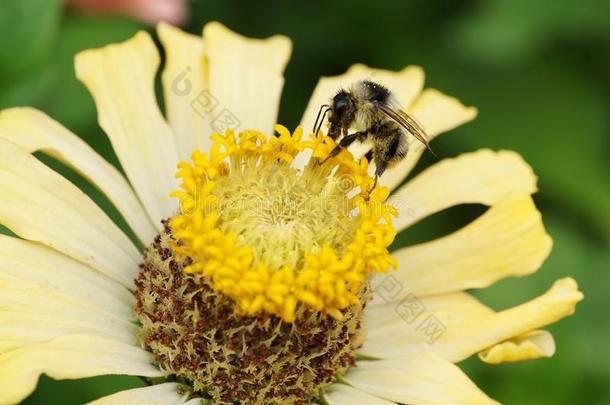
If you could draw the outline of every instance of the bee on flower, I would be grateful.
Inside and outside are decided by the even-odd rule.
[[[167,57],[162,77],[166,110],[164,115],[157,106],[153,83],[161,60],[150,34],[141,32],[125,42],[82,52],[75,59],[76,74],[91,93],[97,107],[99,123],[108,136],[124,170],[124,176],[73,133],[40,111],[16,107],[0,112],[0,223],[13,232],[0,238],[0,404],[17,404],[34,390],[41,373],[60,380],[111,374],[136,375],[148,380],[150,386],[119,392],[97,400],[93,404],[227,404],[394,404],[495,403],[454,364],[474,355],[491,364],[553,356],[555,345],[552,335],[542,328],[572,313],[582,294],[572,278],[559,279],[544,295],[516,307],[496,312],[467,292],[512,276],[526,276],[536,271],[547,257],[552,244],[530,195],[536,191],[536,179],[530,167],[515,152],[483,150],[440,161],[401,186],[431,139],[473,119],[477,111],[434,89],[423,89],[423,70],[412,65],[396,73],[355,64],[344,75],[320,78],[298,128],[291,130],[276,123],[285,67],[292,49],[289,39],[281,35],[262,40],[246,38],[215,22],[205,25],[202,38],[161,23],[156,30]],[[340,88],[370,78],[391,90],[402,113],[425,128],[426,142],[415,142],[419,134],[400,129],[400,139],[410,146],[407,154],[378,170],[379,159],[366,158],[367,151],[318,131],[302,132],[313,127],[319,107]],[[490,207],[483,215],[451,235],[414,246],[392,249],[395,235],[435,212],[463,203],[481,203]],[[114,205],[135,237],[130,238],[85,193],[31,155],[40,150],[58,159],[99,189]],[[189,73],[186,91],[175,92],[174,80]],[[239,128],[217,129],[226,122],[239,123]]]

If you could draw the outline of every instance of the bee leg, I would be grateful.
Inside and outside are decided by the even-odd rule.
[[[380,177],[376,175],[374,179],[374,183],[369,192],[369,193],[373,191],[375,188],[378,182],[378,177]]]
[[[384,173],[388,166],[390,162],[394,162],[405,157],[406,153],[406,148],[404,135],[400,130],[394,133],[389,141],[388,146],[381,154],[379,161],[375,161],[376,165],[375,175],[380,176]]]
[[[381,176],[385,171],[388,165],[388,161],[384,160],[377,164],[375,172],[375,176],[376,178]]]
[[[325,163],[329,159],[336,156],[343,149],[348,147],[356,140],[361,137],[366,136],[366,132],[355,132],[355,133],[344,136],[337,145],[329,154],[325,159],[319,162],[320,165]]]
[[[380,162],[380,164],[376,167],[374,181],[373,186],[369,189],[367,194],[370,195],[376,187],[377,186],[379,177],[382,175],[385,170],[387,166],[387,162]],[[368,201],[368,196],[367,199]]]
[[[373,149],[371,149],[362,157],[366,159],[368,163],[370,163],[373,157]]]

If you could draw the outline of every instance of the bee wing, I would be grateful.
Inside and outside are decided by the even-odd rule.
[[[385,104],[381,103],[376,103],[377,107],[390,118],[402,126],[418,140],[422,143],[431,151],[424,128],[412,117],[405,112],[401,110],[393,108]]]

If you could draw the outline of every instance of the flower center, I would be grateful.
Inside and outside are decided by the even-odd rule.
[[[141,345],[155,353],[158,364],[179,380],[186,382],[196,394],[219,402],[262,403],[294,403],[316,397],[323,388],[354,363],[355,351],[362,342],[361,321],[368,294],[368,277],[371,272],[384,272],[397,265],[387,250],[395,235],[390,218],[396,210],[383,204],[389,191],[380,185],[374,188],[366,160],[356,162],[348,150],[330,156],[336,145],[332,139],[315,133],[308,141],[301,141],[302,132],[299,128],[292,134],[283,126],[275,126],[279,136],[267,139],[261,132],[247,131],[236,136],[232,131],[211,137],[215,142],[209,153],[193,152],[192,163],[180,162],[177,177],[182,179],[181,190],[172,194],[180,200],[180,212],[165,223],[165,230],[147,250],[142,270],[136,281],[137,313],[142,325]],[[292,166],[295,155],[310,148],[313,156],[303,169]]]
[[[175,252],[193,261],[184,271],[204,276],[216,290],[233,299],[242,313],[253,314],[261,310],[280,316],[287,322],[292,322],[298,304],[303,304],[339,319],[344,309],[358,301],[356,293],[371,271],[387,271],[390,266],[398,267],[387,249],[395,235],[390,216],[395,213],[394,208],[382,204],[388,194],[387,188],[377,187],[370,191],[374,180],[368,175],[366,159],[358,164],[346,149],[332,158],[328,156],[336,146],[333,140],[320,134],[312,135],[310,142],[301,141],[302,131],[299,127],[292,135],[285,127],[277,125],[279,136],[268,139],[260,132],[246,130],[237,139],[233,131],[211,137],[215,142],[208,155],[197,151],[192,155],[193,163],[181,162],[177,176],[183,180],[182,190],[172,194],[180,200],[181,213],[172,219],[170,224],[177,242],[173,247]],[[294,157],[306,148],[312,149],[313,157],[305,168],[298,171],[290,166]]]
[[[267,164],[259,165],[256,161],[250,160],[244,163],[244,171],[239,171],[237,175],[219,178],[213,193],[218,199],[219,227],[223,232],[237,235],[237,244],[251,246],[255,265],[262,264],[272,272],[279,271],[284,265],[294,269],[304,269],[306,255],[315,252],[320,252],[325,245],[337,252],[343,253],[359,225],[357,219],[349,213],[350,201],[345,194],[346,186],[335,181],[327,181],[308,169],[302,176],[298,171],[286,164]]]

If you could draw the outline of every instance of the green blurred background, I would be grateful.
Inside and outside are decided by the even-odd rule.
[[[184,28],[198,34],[205,22],[215,19],[246,35],[260,37],[282,32],[294,40],[294,53],[287,70],[280,122],[295,126],[320,75],[340,74],[354,61],[395,70],[414,63],[425,67],[428,84],[480,108],[477,120],[434,141],[435,153],[444,158],[483,147],[518,150],[538,173],[540,192],[535,196],[555,245],[551,256],[538,273],[525,279],[510,279],[476,295],[498,310],[517,304],[544,292],[556,278],[571,275],[577,279],[587,298],[577,308],[576,315],[548,328],[555,334],[558,350],[554,358],[499,366],[482,365],[475,357],[461,364],[478,385],[495,398],[509,404],[610,404],[610,199],[610,2],[599,0],[404,1],[310,1],[304,4],[275,1],[212,1],[190,2],[191,18]],[[84,87],[74,78],[73,57],[80,50],[126,39],[139,29],[153,30],[150,26],[117,16],[89,16],[65,11],[60,0],[2,0],[0,7],[0,108],[30,104],[43,110],[80,135],[111,162],[118,164],[107,140],[97,126],[94,105]],[[53,381],[45,377],[26,404],[79,404],[120,389],[143,385],[137,378],[103,377],[77,381]],[[484,211],[478,206],[458,206],[415,226],[397,242],[401,245],[427,240],[456,229]],[[48,162],[95,197],[116,218],[113,208],[78,178],[52,162]],[[424,157],[416,172],[434,162],[430,157]]]

